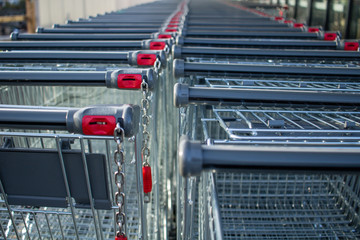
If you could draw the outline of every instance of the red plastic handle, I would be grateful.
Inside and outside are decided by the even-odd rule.
[[[144,193],[150,193],[152,190],[152,184],[151,167],[149,166],[143,166],[142,170],[143,172],[143,187]]]
[[[142,75],[140,74],[119,74],[117,78],[117,80],[118,88],[123,89],[140,89],[141,87],[142,79]]]
[[[304,27],[304,24],[302,23],[294,23],[293,27],[295,28],[299,28]]]
[[[150,50],[162,50],[166,47],[166,43],[164,42],[150,42]]]
[[[153,66],[156,60],[156,54],[138,54],[137,57],[137,64],[140,66]]]
[[[344,50],[349,51],[358,51],[359,47],[359,43],[357,42],[345,42],[344,45]]]
[[[308,27],[308,32],[319,32],[320,30],[321,29],[317,28],[310,27],[309,29]]]
[[[92,115],[85,115],[82,120],[82,126],[83,134],[88,135],[102,135],[111,136],[114,134],[114,130],[116,126],[116,120],[114,116],[110,116]]]
[[[325,33],[324,36],[324,40],[329,41],[333,41],[337,39],[337,34],[335,33]]]
[[[172,38],[172,36],[168,34],[159,34],[158,37],[158,39],[168,39]]]

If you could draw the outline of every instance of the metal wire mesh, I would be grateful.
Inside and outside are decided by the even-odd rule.
[[[360,92],[360,86],[358,82],[346,81],[325,81],[327,80],[320,81],[302,80],[294,78],[286,79],[285,80],[279,79],[266,79],[236,78],[214,78],[206,77],[198,81],[203,82],[207,86],[217,88],[233,88],[235,89],[240,88],[263,89],[272,89],[295,90],[320,91],[343,92]]]
[[[224,239],[343,239],[356,239],[360,238],[358,213],[359,205],[359,176],[347,175],[312,175],[252,173],[216,173],[216,191],[219,201]]]
[[[19,233],[20,238],[39,239],[112,239],[115,235],[114,215],[115,211],[111,210],[77,209],[70,206],[66,208],[42,207],[18,206],[7,206],[4,197],[0,197],[0,223],[2,230],[1,235],[7,239],[17,239],[15,230]],[[71,147],[74,151],[78,150],[85,153],[91,152],[103,154],[106,158],[107,171],[109,188],[111,193],[111,200],[113,201],[115,189],[113,175],[116,168],[111,157],[115,148],[115,143],[111,137],[86,137],[78,135],[66,134],[59,132],[55,134],[44,131],[41,133],[31,133],[28,130],[27,133],[11,132],[0,132],[2,146],[5,136],[12,139],[14,144],[13,148],[30,149],[51,149],[58,151],[56,147],[59,141],[65,140],[71,143]],[[129,239],[138,239],[139,235],[140,217],[138,197],[139,196],[136,178],[135,153],[133,144],[128,143],[125,149],[127,156],[125,165],[126,177],[125,191],[127,195],[126,199],[127,231]],[[114,201],[113,208],[116,208]],[[85,144],[80,144],[82,140]]]
[[[286,106],[282,107],[278,106],[274,107],[258,106],[249,107],[245,106],[214,106],[208,115],[201,119],[207,136],[214,139],[228,141],[235,143],[247,143],[252,144],[257,143],[280,144],[329,144],[358,145],[360,137],[359,124],[360,116],[357,107],[342,108],[336,107],[331,108],[323,107],[309,107],[298,105],[300,106]]]

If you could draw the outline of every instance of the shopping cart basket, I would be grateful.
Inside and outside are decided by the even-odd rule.
[[[115,190],[114,180],[111,176],[115,169],[111,158],[115,154],[116,144],[113,136],[105,136],[114,134],[114,129],[123,129],[119,143],[126,145],[123,138],[135,136],[138,130],[140,114],[140,107],[133,105],[109,105],[95,106],[79,109],[65,108],[1,105],[1,126],[2,132],[1,163],[1,196],[0,233],[4,239],[24,238],[35,239],[47,238],[52,239],[103,239],[114,238],[119,227],[115,220],[115,212],[112,207],[118,205],[116,209],[121,208],[122,213],[126,212],[127,223],[120,228],[130,238],[138,238],[140,231],[141,218],[142,209],[141,202],[138,198],[141,194],[141,167],[140,150],[135,148],[135,143],[126,147],[126,152],[130,153],[121,165],[120,171],[125,172],[123,180],[117,183],[122,191]],[[121,200],[121,195],[114,195],[115,191],[122,194],[124,180],[127,185],[125,189],[126,198]],[[34,129],[22,132],[13,129]],[[119,220],[119,224],[124,224],[124,220]],[[130,164],[133,159],[136,164]],[[120,145],[122,151],[124,147]]]
[[[329,96],[322,99],[307,98],[303,99],[295,94],[286,100],[275,94],[270,97],[265,91],[252,100],[243,98],[243,94],[237,94],[237,100],[226,102],[226,96],[231,95],[233,89],[229,86],[220,96],[212,93],[220,89],[194,87],[193,92],[197,97],[192,103],[209,105],[207,106],[189,106],[182,109],[181,133],[201,141],[181,140],[179,147],[179,171],[186,179],[178,179],[181,191],[179,202],[182,206],[179,213],[183,221],[178,225],[182,230],[182,239],[315,239],[319,238],[336,239],[355,239],[359,238],[357,211],[358,207],[359,133],[358,110],[359,96],[351,104],[339,101],[329,102]],[[202,94],[202,90],[209,91],[207,96]],[[310,90],[304,94],[311,94]],[[341,95],[348,95],[342,91]]]

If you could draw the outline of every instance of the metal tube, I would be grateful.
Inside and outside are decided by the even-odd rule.
[[[190,47],[184,46],[182,47],[174,45],[172,53],[174,58],[194,57],[199,55],[202,56],[210,56],[214,55],[219,56],[224,55],[228,56],[252,58],[250,57],[263,57],[267,58],[274,57],[288,58],[286,57],[301,58],[321,58],[319,59],[331,58],[335,59],[344,58],[354,60],[360,60],[360,53],[353,51],[326,50],[291,50],[283,49],[285,50],[273,49],[253,49],[231,48],[204,47]]]
[[[98,34],[134,34],[138,33],[143,34],[148,34],[156,32],[160,31],[159,30],[159,28],[138,28],[132,27],[134,28],[128,28],[120,29],[122,28],[114,29],[102,28],[104,29],[98,28],[93,28],[95,29],[89,28],[38,28],[37,31],[39,33],[69,33],[76,34],[74,33],[81,34],[87,33]]]
[[[90,49],[94,48],[99,49],[120,49],[124,48],[139,49],[143,47],[143,41],[0,41],[0,49],[5,50],[12,50],[21,49],[25,50],[34,49]]]
[[[0,126],[7,128],[15,128],[36,129],[59,130],[67,130],[66,125],[66,120],[68,111],[63,109],[55,110],[36,108],[25,108],[0,108]]]
[[[242,48],[252,46],[260,48],[273,47],[280,48],[284,48],[288,47],[293,48],[298,48],[302,49],[306,48],[337,49],[337,42],[333,41],[307,40],[283,39],[279,40],[273,39],[269,40],[263,39],[224,39],[216,38],[218,39],[212,38],[214,39],[208,38],[197,38],[187,37],[181,38],[180,36],[177,40],[177,44],[182,45],[187,45],[191,46],[193,45],[197,46],[201,45],[208,46],[235,47]]]
[[[214,22],[208,21],[203,21],[205,22],[199,21],[186,21],[184,25],[189,26],[187,27],[194,26],[223,26],[242,27],[270,27],[275,28],[279,27],[280,28],[289,27],[289,25],[285,23],[278,23],[270,21],[271,22],[250,22],[252,23],[237,21],[239,22],[227,21],[212,21]]]
[[[43,41],[55,40],[59,41],[64,40],[140,40],[153,38],[151,34],[63,34],[49,33],[39,34],[17,33],[12,33],[11,35],[11,39],[14,40],[45,40]]]
[[[209,104],[213,103],[215,104],[228,102],[229,103],[259,102],[263,103],[268,102],[274,102],[278,103],[282,102],[289,103],[294,103],[331,104],[349,104],[351,105],[360,103],[360,94],[350,93],[328,92],[307,91],[289,90],[283,90],[263,89],[259,90],[255,89],[228,89],[220,88],[198,87],[188,87],[188,85],[177,83],[174,88],[174,102],[177,107],[184,106],[188,104],[200,104],[204,103]]]
[[[24,51],[20,50],[18,51],[10,51],[0,52],[0,61],[7,61],[5,62],[14,61],[35,61],[46,62],[53,61],[57,62],[64,61],[68,62],[81,61],[93,62],[108,61],[112,61],[120,63],[121,62],[127,63],[129,58],[129,52],[118,52],[86,51],[88,52],[80,51]]]
[[[51,85],[82,86],[106,86],[106,79],[107,71],[2,71],[0,75],[0,85],[42,85],[47,86]]]
[[[302,28],[291,28],[286,26],[282,27],[254,27],[248,28],[250,27],[245,27],[239,26],[241,27],[227,26],[190,26],[185,28],[187,29],[187,30],[195,32],[196,31],[211,31],[215,32],[228,31],[233,31],[248,32],[246,31],[253,32],[257,31],[262,32],[302,32],[305,30]]]
[[[159,28],[161,27],[163,23],[152,24],[147,22],[141,23],[118,23],[116,24],[112,23],[106,24],[91,22],[87,23],[69,24],[54,24],[53,27],[54,29],[71,28],[115,28],[113,29],[120,28]]]
[[[225,168],[243,170],[253,169],[254,170],[287,170],[310,171],[330,171],[341,172],[345,171],[360,172],[360,161],[358,161],[360,154],[360,150],[355,148],[333,147],[311,147],[253,146],[231,145],[203,145],[198,142],[189,141],[189,139],[182,137],[179,147],[180,173],[183,176],[190,176],[199,175],[201,171],[206,169]]]
[[[234,32],[228,31],[217,31],[219,32],[211,31],[194,31],[192,30],[184,31],[180,34],[183,36],[194,37],[215,37],[213,36],[222,37],[240,37],[245,38],[249,37],[256,38],[272,38],[295,39],[319,39],[320,37],[319,33],[305,32],[267,32],[253,31],[251,30],[251,26],[249,26],[249,31],[242,31],[244,32],[238,31]]]
[[[224,73],[233,74],[274,74],[278,76],[278,77],[292,75],[296,75],[316,77],[326,78],[330,77],[334,77],[338,78],[340,77],[353,78],[359,79],[360,75],[360,68],[352,67],[339,67],[335,68],[327,67],[303,67],[281,66],[254,65],[238,64],[193,63],[189,63],[179,59],[174,61],[174,71],[175,77],[180,77],[184,75],[190,75],[202,73],[206,75],[211,74],[216,74],[223,75]]]

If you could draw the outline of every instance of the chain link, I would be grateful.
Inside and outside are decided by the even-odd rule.
[[[155,73],[159,73],[159,72],[161,68],[161,62],[159,58],[157,57],[155,62],[154,65],[154,69]]]
[[[117,192],[115,194],[115,202],[118,208],[118,211],[115,216],[115,221],[118,226],[118,230],[116,234],[117,237],[126,237],[125,228],[126,221],[125,208],[125,195],[124,191],[125,179],[124,165],[125,161],[125,157],[123,147],[122,145],[124,141],[124,129],[120,127],[120,123],[117,123],[116,127],[114,130],[114,140],[116,143],[117,147],[114,153],[114,161],[117,167],[115,174],[115,184],[117,188]]]

